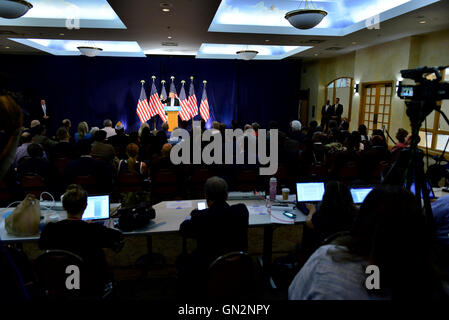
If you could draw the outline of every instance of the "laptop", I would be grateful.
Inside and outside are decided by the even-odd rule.
[[[296,203],[309,203],[318,202],[322,201],[325,189],[325,185],[324,182],[302,182],[300,183],[296,183]]]
[[[109,195],[97,195],[95,196],[88,196],[87,202],[88,202],[86,209],[84,212],[82,220],[105,220],[110,218],[110,199]]]
[[[351,196],[352,194],[353,202],[356,204],[361,204],[369,193],[373,190],[373,187],[353,187],[355,188],[350,188]]]

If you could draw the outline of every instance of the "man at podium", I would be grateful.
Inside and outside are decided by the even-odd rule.
[[[169,97],[165,100],[162,101],[162,104],[165,104],[167,106],[180,106],[180,102],[178,98],[175,97],[175,93],[173,92],[169,92]]]

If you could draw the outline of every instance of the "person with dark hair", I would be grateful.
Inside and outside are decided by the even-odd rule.
[[[129,142],[129,136],[125,133],[125,129],[121,122],[118,122],[115,127],[115,129],[116,135],[110,136],[107,140],[108,143],[112,145],[117,153],[118,154],[116,154],[119,159],[125,159],[126,157],[126,147],[128,146]],[[151,129],[147,128],[143,128],[149,131]]]
[[[83,214],[87,206],[87,192],[77,185],[70,185],[62,198],[62,204],[64,209],[67,213],[67,219],[54,223],[48,223],[42,231],[39,241],[39,248],[43,250],[55,249],[64,250],[77,254],[82,258],[89,271],[89,282],[85,281],[93,290],[93,294],[101,294],[105,288],[106,284],[112,280],[112,274],[108,269],[103,248],[109,248],[117,252],[123,247],[124,239],[120,231],[108,228],[103,225],[92,223],[88,223],[82,220]]]
[[[343,109],[343,105],[341,104],[340,103],[340,98],[337,97],[336,99],[336,103],[333,106],[335,110],[335,114],[330,118],[336,120],[339,126],[342,120]]]
[[[360,133],[362,142],[365,141],[369,140],[368,136],[367,129],[366,125],[362,124],[360,124],[358,128],[358,132]]]
[[[304,228],[303,243],[304,253],[306,257],[310,256],[321,244],[324,240],[335,233],[350,230],[354,221],[357,211],[355,206],[349,189],[346,185],[336,181],[330,181],[326,184],[324,196],[322,200],[317,207],[311,203],[306,205],[309,211],[306,221],[306,228]]]
[[[402,128],[399,128],[396,134],[396,138],[398,141],[393,147],[391,150],[392,153],[395,153],[395,151],[399,151],[410,146],[407,143],[407,136],[409,135],[408,131]]]
[[[148,170],[146,164],[142,161],[138,161],[139,149],[138,144],[130,143],[126,148],[126,153],[129,159],[125,160],[120,160],[118,167],[118,175],[125,173],[131,173],[139,175],[143,177],[148,177]]]
[[[323,300],[354,300],[391,299],[407,301],[418,301],[440,299],[447,300],[448,296],[444,289],[444,283],[437,272],[436,266],[432,259],[432,238],[427,230],[428,226],[419,201],[413,194],[401,187],[379,186],[368,194],[361,206],[349,236],[337,239],[331,244],[322,246],[314,253],[296,276],[289,288],[289,299],[294,300],[310,299]],[[379,272],[379,287],[374,289],[367,287],[368,278],[373,273],[366,270],[369,265],[377,267]]]
[[[112,162],[115,156],[115,151],[112,145],[106,143],[106,138],[107,134],[105,130],[100,130],[96,132],[94,137],[95,141],[92,145],[92,156],[95,158],[99,158],[104,160],[109,163],[113,163]]]
[[[27,175],[36,175],[40,176],[47,185],[53,182],[53,169],[49,161],[43,158],[44,152],[42,146],[36,143],[33,143],[28,146],[27,151],[30,157],[17,166],[17,172],[19,179]]]
[[[13,164],[12,164],[14,168],[18,168],[17,167],[19,163],[22,158],[29,157],[28,151],[27,150],[29,145],[31,145],[33,141],[33,138],[30,132],[23,132],[20,137],[20,141],[21,145],[17,147],[15,155],[13,160]],[[46,156],[43,157],[46,158]]]
[[[70,135],[66,128],[62,127],[57,130],[56,135],[58,142],[53,148],[52,150],[53,158],[66,158],[73,159],[75,156],[75,150],[74,146],[70,141]]]
[[[327,100],[325,105],[322,106],[321,113],[321,124],[320,124],[323,129],[323,130],[327,130],[328,126],[328,122],[332,119],[330,118],[335,115],[335,110],[333,106],[332,104],[331,106],[330,100]]]
[[[58,143],[46,136],[47,132],[46,127],[45,125],[41,125],[35,128],[36,135],[33,137],[33,141],[41,145],[47,153],[50,153],[52,147],[53,147]]]
[[[64,175],[68,183],[73,183],[76,177],[81,176],[91,176],[95,178],[101,190],[105,191],[110,190],[113,181],[114,169],[112,165],[106,161],[92,158],[92,145],[87,141],[81,141],[78,145],[80,156],[79,158],[69,161],[67,164]]]
[[[389,162],[391,159],[391,155],[386,145],[384,138],[380,135],[374,135],[374,131],[371,141],[371,146],[370,148],[359,153],[360,157],[360,164],[358,169],[359,175],[361,179],[368,180],[372,177],[380,162],[384,161]]]

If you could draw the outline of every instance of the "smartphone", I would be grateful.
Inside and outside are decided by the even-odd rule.
[[[197,205],[198,210],[202,210],[206,209],[206,202],[198,202]]]
[[[291,219],[292,219],[296,218],[296,214],[286,211],[284,211],[283,214],[287,217]]]

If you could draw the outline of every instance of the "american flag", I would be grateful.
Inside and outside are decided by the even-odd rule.
[[[200,106],[200,114],[202,118],[206,121],[208,120],[210,116],[209,111],[209,107],[206,90],[206,84],[204,84],[202,96]]]
[[[178,98],[178,96],[174,83],[173,78],[171,81],[170,88],[169,92],[171,92],[175,93],[175,98]]]
[[[165,101],[167,99],[167,95],[165,87],[165,83],[163,81],[162,83],[162,87],[160,96],[161,98],[161,100]],[[165,103],[164,105],[166,105]]]
[[[189,102],[189,106],[190,112],[192,118],[198,115],[198,106],[195,94],[193,80],[192,80],[190,84],[188,102]]]
[[[137,106],[137,110],[136,111],[141,123],[143,123],[149,120],[153,116],[152,111],[149,106],[144,88],[143,83],[142,84],[141,91]]]
[[[168,119],[166,115],[162,104],[158,96],[157,90],[155,85],[154,80],[153,80],[150,98],[149,97],[149,102],[150,108],[153,114],[152,116],[159,114],[163,122],[166,122]]]
[[[179,113],[181,120],[186,121],[190,119],[191,117],[188,99],[187,99],[184,87],[184,83],[182,83],[182,85],[179,98],[181,107],[181,111]]]

